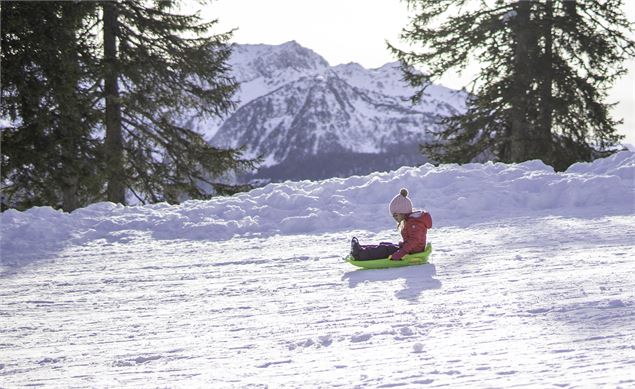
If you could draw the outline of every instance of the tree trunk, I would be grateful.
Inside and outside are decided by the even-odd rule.
[[[125,204],[125,178],[123,158],[123,141],[121,121],[121,111],[118,86],[117,55],[117,48],[116,44],[118,31],[118,25],[116,3],[109,1],[103,1],[104,49],[105,69],[104,84],[106,95],[106,121],[105,153],[108,172],[107,197],[110,202]]]
[[[531,137],[532,130],[528,115],[529,103],[529,90],[531,81],[530,72],[530,55],[531,33],[529,24],[530,20],[530,9],[531,5],[529,1],[523,0],[517,3],[515,23],[515,34],[516,44],[514,56],[514,85],[511,100],[511,128],[510,151],[510,162],[521,162],[529,159],[528,141]]]
[[[553,163],[552,159],[553,155],[552,146],[552,127],[553,105],[552,91],[553,77],[553,38],[552,34],[553,22],[553,1],[547,0],[545,7],[544,40],[544,51],[542,65],[542,69],[543,74],[541,86],[540,113],[539,135],[540,151],[542,155],[542,160],[549,164]]]
[[[575,17],[577,12],[577,4],[576,0],[564,0],[564,5],[565,13],[570,17]]]
[[[59,103],[60,115],[60,126],[59,126],[62,168],[62,178],[60,183],[62,194],[62,210],[70,212],[80,207],[80,201],[78,196],[79,184],[79,178],[77,165],[80,161],[79,144],[82,132],[82,125],[78,94],[76,89],[80,81],[81,70],[76,49],[76,38],[65,42],[59,42],[60,57],[53,69],[59,74],[52,74],[49,78],[53,84],[58,83],[54,88],[57,93],[57,99]],[[68,25],[75,25],[71,7],[62,7],[62,20],[66,20]],[[75,37],[74,32],[71,36]]]
[[[77,175],[71,175],[64,178],[62,185],[62,209],[66,212],[70,212],[80,207],[80,203],[77,195],[78,185],[79,181]]]
[[[60,146],[62,166],[60,186],[62,193],[62,209],[66,212],[70,212],[80,207],[80,201],[78,197],[79,181],[79,177],[77,171],[77,164],[80,157],[78,141],[78,127],[82,125],[77,116],[72,110],[78,108],[72,102],[78,101],[69,96],[66,96],[66,101],[60,103],[61,119],[59,131],[60,131]]]

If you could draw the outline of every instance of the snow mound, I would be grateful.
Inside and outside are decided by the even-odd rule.
[[[630,215],[635,212],[635,152],[624,151],[594,162],[573,164],[565,173],[557,173],[539,161],[511,164],[496,163],[407,167],[390,172],[377,172],[369,175],[314,181],[276,183],[230,197],[217,198],[207,201],[189,201],[179,205],[159,204],[126,207],[109,203],[98,203],[67,214],[48,207],[37,207],[23,212],[9,210],[0,215],[1,231],[0,247],[3,262],[38,251],[53,249],[68,243],[79,243],[102,239],[112,242],[126,242],[142,236],[170,240],[225,240],[237,236],[265,236],[363,229],[375,231],[391,227],[393,223],[386,206],[402,186],[408,188],[415,208],[430,210],[436,226],[466,225],[496,218],[529,215],[572,215],[579,216],[605,214]]]

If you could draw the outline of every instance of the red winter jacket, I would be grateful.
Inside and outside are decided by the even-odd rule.
[[[420,252],[425,250],[426,242],[427,229],[432,227],[432,220],[430,214],[425,211],[418,211],[409,214],[406,219],[401,233],[403,240],[403,244],[400,244],[400,249],[393,254],[392,258],[396,260],[401,259],[404,255],[412,253]]]

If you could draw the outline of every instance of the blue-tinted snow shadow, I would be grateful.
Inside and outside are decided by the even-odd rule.
[[[401,290],[395,291],[395,297],[407,300],[417,300],[424,290],[439,289],[443,286],[440,281],[434,278],[436,274],[436,268],[434,264],[424,264],[426,265],[408,266],[399,268],[379,269],[363,269],[346,272],[342,277],[342,280],[348,280],[349,288],[355,288],[361,283],[392,281],[401,279],[405,280],[405,287]]]
[[[0,280],[15,276],[21,272],[23,268],[28,266],[52,261],[56,259],[60,252],[62,252],[69,244],[65,242],[61,242],[44,248],[40,248],[36,247],[27,249],[25,248],[19,252],[11,252],[8,255],[5,245],[0,245]]]

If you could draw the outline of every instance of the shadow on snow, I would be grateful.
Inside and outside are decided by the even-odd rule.
[[[348,280],[349,288],[355,288],[361,283],[378,282],[400,280],[405,280],[405,287],[401,290],[395,291],[395,297],[407,300],[416,300],[424,290],[439,289],[443,286],[440,281],[434,278],[436,274],[436,268],[434,264],[424,264],[426,265],[409,266],[397,268],[379,269],[360,269],[347,272],[342,276],[342,280]]]

